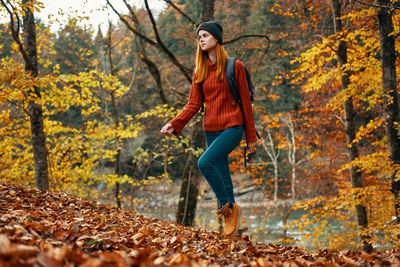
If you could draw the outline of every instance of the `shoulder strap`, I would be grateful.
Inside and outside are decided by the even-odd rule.
[[[205,98],[203,90],[203,83],[205,81],[203,81],[199,83],[198,84],[198,89],[200,92],[202,97],[202,101],[201,112],[204,112],[204,106]]]
[[[236,82],[235,75],[235,63],[236,59],[234,58],[227,58],[226,69],[226,78],[230,89],[234,98],[234,101],[239,103],[240,101],[240,96],[238,87]]]
[[[253,100],[254,102],[254,87],[252,83],[250,74],[247,68],[245,67],[244,66],[246,77],[246,79],[247,83],[250,96],[252,102]]]
[[[241,102],[240,97],[239,89],[236,82],[235,73],[235,58],[228,58],[227,60],[226,69],[226,73],[227,81],[229,85],[229,87],[233,95],[235,102],[239,103],[241,110],[243,114],[243,119],[245,119],[244,112]],[[254,88],[252,83],[250,74],[246,67],[244,67],[248,87],[251,100],[252,102],[254,99]],[[246,161],[246,148],[244,152],[245,154],[245,159],[244,161],[245,167],[247,166]],[[259,134],[256,129],[256,134],[258,138],[261,138]],[[245,121],[244,124],[245,126]]]

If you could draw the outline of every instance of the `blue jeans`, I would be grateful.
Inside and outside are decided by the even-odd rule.
[[[218,200],[220,206],[224,205],[229,202],[235,203],[233,191],[233,187],[229,167],[228,155],[239,145],[243,135],[243,126],[235,126],[221,131],[207,131],[205,132],[207,144],[207,149],[199,159],[198,164],[200,171],[210,185]]]

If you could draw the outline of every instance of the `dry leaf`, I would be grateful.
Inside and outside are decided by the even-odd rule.
[[[37,254],[40,250],[36,247],[32,246],[28,246],[20,244],[17,244],[12,246],[7,256],[18,258],[25,259],[29,258]]]
[[[171,259],[169,263],[171,265],[175,264],[179,264],[186,260],[188,260],[188,257],[182,253],[177,253],[179,254],[174,255]]]
[[[170,244],[172,244],[177,240],[177,236],[175,236],[173,237],[172,238],[170,241]]]
[[[7,255],[9,253],[11,245],[11,243],[7,237],[6,235],[0,235],[0,255]]]
[[[158,265],[163,264],[166,260],[167,259],[163,256],[156,258],[153,263],[156,265]]]

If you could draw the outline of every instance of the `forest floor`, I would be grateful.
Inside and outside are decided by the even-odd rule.
[[[389,250],[370,253],[347,250],[339,251],[321,250],[309,252],[297,247],[287,247],[275,244],[265,244],[252,241],[250,237],[245,235],[228,239],[219,233],[195,227],[186,227],[173,223],[146,217],[134,212],[120,210],[92,201],[61,193],[53,193],[22,186],[0,182],[0,266],[120,266],[254,266],[400,266],[400,251]]]

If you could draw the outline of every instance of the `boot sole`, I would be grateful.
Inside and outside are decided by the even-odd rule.
[[[228,236],[227,234],[227,238],[230,238],[236,235],[238,232],[240,226],[240,222],[242,209],[239,205],[239,210],[238,223],[236,228],[234,232],[230,235]]]

